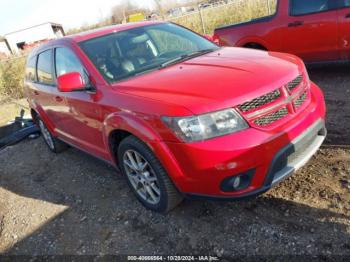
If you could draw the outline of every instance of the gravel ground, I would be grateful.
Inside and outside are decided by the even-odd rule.
[[[345,147],[350,144],[349,130],[350,124],[350,85],[350,64],[335,65],[310,66],[310,77],[324,89],[329,112],[328,123],[329,135],[326,144],[337,146],[322,148],[308,164],[293,176],[269,192],[253,200],[236,202],[220,202],[185,200],[178,208],[164,216],[145,210],[133,196],[122,177],[111,167],[75,149],[71,149],[57,156],[49,152],[41,139],[25,141],[0,152],[0,253],[36,255],[87,254],[101,255],[108,254],[196,254],[200,255],[209,254],[221,257],[230,257],[234,255],[289,255],[298,254],[321,255],[350,255],[350,150]]]

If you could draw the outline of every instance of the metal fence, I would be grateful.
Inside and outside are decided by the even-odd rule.
[[[226,3],[218,5],[213,5],[203,8],[198,8],[198,10],[186,13],[175,17],[171,16],[166,17],[166,20],[174,22],[185,26],[195,31],[206,34],[208,33],[212,33],[216,27],[248,21],[257,18],[271,15],[276,12],[277,0],[233,0]]]

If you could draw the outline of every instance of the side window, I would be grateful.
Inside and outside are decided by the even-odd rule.
[[[350,7],[350,0],[344,0],[344,6],[346,7]]]
[[[38,82],[45,84],[51,85],[54,84],[52,70],[52,54],[51,50],[48,50],[44,52],[40,54],[39,54],[38,58],[37,67],[37,72]]]
[[[28,81],[35,82],[36,80],[35,68],[36,66],[36,56],[35,56],[33,57],[32,57],[27,61],[25,75],[25,79]]]
[[[83,78],[85,83],[87,83],[87,76],[83,67],[80,61],[74,53],[70,49],[66,48],[56,48],[55,53],[56,76],[58,77],[64,74],[70,73],[73,72],[79,72]]]
[[[308,1],[302,0],[291,0],[291,15],[295,15],[295,16],[308,14],[320,12],[329,10],[330,9],[329,5],[328,0],[306,0]]]

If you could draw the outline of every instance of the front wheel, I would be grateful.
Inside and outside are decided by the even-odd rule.
[[[129,136],[122,141],[118,149],[118,159],[120,168],[124,176],[125,176],[130,187],[135,194],[137,198],[146,208],[159,212],[167,212],[174,208],[182,201],[183,197],[177,190],[159,161],[150,149],[140,140],[133,136]]]

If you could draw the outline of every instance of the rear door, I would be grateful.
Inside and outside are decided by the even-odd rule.
[[[314,61],[320,61],[335,60],[339,59],[339,53],[337,37],[337,13],[336,6],[337,0],[290,0],[289,11],[289,15],[286,22],[286,30],[284,30],[283,45],[283,51],[294,54],[309,62]]]
[[[349,60],[350,58],[350,0],[339,0],[339,3],[340,7],[337,13],[338,13],[339,29],[339,38],[338,38],[340,50],[340,59]]]

